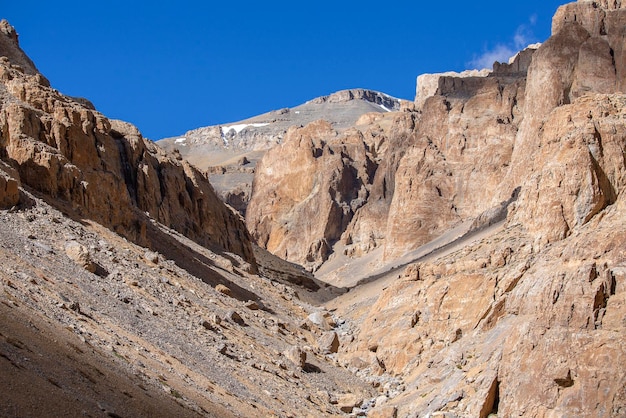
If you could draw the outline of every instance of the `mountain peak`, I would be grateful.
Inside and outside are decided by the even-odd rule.
[[[15,29],[5,18],[0,21],[0,55],[6,57],[12,64],[17,66],[22,69],[24,73],[31,75],[39,74],[39,72],[31,59],[20,48],[18,39],[19,35]]]
[[[367,89],[357,88],[359,89],[349,89],[343,90],[324,96],[318,97],[305,103],[309,104],[336,103],[346,103],[355,100],[362,100],[381,106],[384,110],[391,111],[400,110],[401,101],[398,99],[383,93]]]

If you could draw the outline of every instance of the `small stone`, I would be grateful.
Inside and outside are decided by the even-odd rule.
[[[385,406],[381,407],[377,407],[369,411],[367,415],[368,418],[397,418],[397,407],[393,406]]]
[[[347,413],[351,413],[354,408],[358,407],[362,404],[363,400],[356,395],[351,393],[343,394],[338,396],[338,406],[341,411]]]
[[[214,331],[215,330],[213,326],[210,322],[205,320],[206,321],[203,321],[201,325],[206,329],[210,331]]]
[[[222,284],[218,284],[215,288],[215,290],[227,296],[231,296],[232,294],[231,289],[226,286]]]
[[[144,254],[144,258],[145,260],[154,264],[158,264],[159,262],[159,255],[157,252],[147,251]]]
[[[308,321],[322,329],[328,331],[334,328],[336,324],[329,312],[323,311],[318,311],[311,314],[307,317]]]
[[[240,314],[235,311],[229,311],[226,316],[226,318],[233,322],[238,324],[240,325],[244,325],[245,323],[243,319]]]
[[[251,310],[259,310],[260,308],[259,304],[257,302],[253,301],[247,301],[244,306],[247,308]]]
[[[92,273],[96,272],[97,267],[95,263],[91,260],[91,256],[87,248],[75,241],[68,241],[65,246],[65,251],[69,258],[73,260],[77,264],[84,268],[88,271]]]

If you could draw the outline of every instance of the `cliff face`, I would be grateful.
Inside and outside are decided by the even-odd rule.
[[[363,134],[356,130],[340,135],[326,121],[320,121],[301,128],[292,128],[288,132],[284,143],[268,151],[258,166],[253,188],[254,192],[247,213],[247,223],[257,241],[271,252],[290,261],[297,261],[313,270],[330,255],[332,244],[338,240],[356,212],[368,198],[368,189],[372,180],[374,165],[373,156]]]
[[[510,170],[501,188],[505,190],[513,185],[524,184],[520,198],[519,210],[514,219],[524,223],[535,235],[538,243],[554,242],[567,236],[613,202],[623,186],[622,130],[615,109],[620,107],[621,97],[609,94],[625,92],[624,78],[626,63],[622,52],[626,41],[624,30],[626,10],[613,4],[604,8],[593,2],[578,2],[561,7],[553,19],[553,35],[538,51],[529,70],[525,117],[517,137]]]
[[[124,122],[110,120],[77,100],[64,96],[50,87],[46,79],[37,72],[34,66],[24,67],[16,65],[10,57],[16,57],[16,62],[27,63],[31,62],[19,48],[13,29],[4,21],[1,37],[2,56],[0,63],[0,95],[1,99],[0,122],[0,157],[15,168],[13,178],[53,199],[59,199],[81,216],[92,219],[137,242],[149,245],[146,234],[146,225],[153,219],[180,232],[204,245],[213,246],[241,255],[252,263],[254,259],[246,229],[238,217],[220,202],[208,181],[199,171],[187,163],[169,157],[151,142],[144,139],[136,128]],[[6,206],[15,204],[15,198],[10,198],[15,183],[5,181]]]
[[[429,118],[447,111],[433,112],[434,104],[448,100],[453,114],[455,100],[435,95],[424,102],[420,123],[435,127],[429,137],[442,138],[429,149],[409,148],[400,163],[389,218],[393,225],[396,201],[406,202],[396,230],[388,230],[387,240],[418,240],[423,227],[438,228],[423,220],[442,216],[441,224],[449,223],[452,215],[477,213],[482,209],[519,193],[510,203],[505,223],[443,253],[408,267],[379,285],[382,292],[367,309],[345,297],[335,302],[339,313],[361,319],[342,357],[345,364],[373,373],[401,376],[404,391],[379,411],[395,410],[398,416],[427,416],[436,412],[459,416],[596,416],[611,417],[626,414],[626,374],[620,365],[626,357],[625,342],[626,310],[626,238],[624,220],[626,181],[626,125],[623,58],[625,8],[618,2],[578,2],[561,7],[554,17],[552,37],[534,52],[525,84],[518,84],[513,96],[517,104],[510,120],[493,135],[504,140],[495,155],[482,161],[480,149],[489,152],[488,142],[483,141],[473,158],[477,171],[493,162],[501,162],[479,176],[486,191],[481,192],[478,183],[467,191],[478,196],[472,203],[458,204],[454,197],[442,204],[437,201],[453,194],[455,182],[472,185],[471,168],[461,180],[450,166],[462,153],[450,152],[430,166],[428,161],[441,152],[442,139],[453,137],[457,123],[443,124]],[[504,115],[491,99],[475,109],[475,128],[464,124],[468,145],[480,140],[482,131],[499,126],[488,121]],[[471,85],[479,81],[463,79],[458,85]],[[464,210],[449,211],[449,203]],[[427,214],[411,218],[411,211]],[[413,175],[401,175],[404,167]],[[482,98],[479,93],[466,102]],[[442,193],[428,190],[436,186]]]
[[[282,146],[273,149],[265,155],[255,177],[254,189],[247,218],[248,226],[259,239],[261,244],[292,261],[316,267],[325,262],[335,244],[339,243],[337,250],[356,258],[384,246],[384,258],[391,260],[435,238],[454,226],[473,219],[485,211],[500,204],[496,199],[497,187],[508,168],[524,102],[525,76],[534,49],[523,51],[511,64],[501,64],[493,73],[459,77],[448,74],[431,77],[438,86],[433,94],[426,90],[421,94],[417,113],[410,108],[384,116],[366,115],[358,123],[355,130],[327,139],[328,135],[317,137],[313,127],[303,128],[299,137],[287,136]],[[368,175],[360,177],[358,182],[346,182],[344,186],[359,191],[359,203],[336,194],[337,187],[329,187],[328,183],[311,183],[306,193],[294,200],[285,189],[278,186],[280,182],[308,181],[336,166],[339,171],[351,170],[355,156],[340,159],[333,150],[351,146],[354,136],[359,135]],[[291,208],[306,201],[307,207],[321,199],[351,208],[339,222],[332,218],[334,211],[314,211],[315,215]],[[288,149],[304,154],[312,154],[311,145],[317,139],[329,144],[330,151],[315,156],[316,168],[304,174],[302,160],[289,157]],[[321,241],[326,249],[313,255],[307,247],[310,243]],[[281,240],[278,236],[307,237],[311,240]],[[327,233],[326,223],[334,225],[332,234]],[[309,139],[302,142],[301,135],[307,135]],[[291,251],[277,250],[282,245]]]
[[[252,207],[256,208],[280,202],[282,209],[267,208],[266,212],[280,212],[280,216],[268,217],[253,211],[247,215],[249,228],[255,232],[263,216],[263,226],[257,237],[264,237],[275,230],[286,236],[312,236],[310,241],[289,244],[292,252],[280,251],[281,255],[300,263],[313,263],[314,268],[324,262],[331,253],[328,249],[313,257],[305,247],[311,242],[321,242],[329,249],[340,243],[336,250],[357,257],[383,246],[383,259],[392,260],[436,238],[451,228],[475,222],[475,226],[503,218],[502,210],[517,197],[517,191],[522,190],[524,213],[520,212],[517,219],[525,218],[529,228],[538,230],[540,223],[553,225],[538,239],[547,242],[564,237],[573,223],[580,224],[614,199],[612,189],[606,184],[603,168],[584,168],[603,158],[594,151],[590,157],[570,156],[579,162],[561,170],[561,178],[567,173],[585,176],[585,170],[591,170],[585,197],[577,197],[579,207],[586,198],[591,208],[573,207],[575,198],[553,198],[553,189],[540,196],[529,187],[521,187],[526,182],[548,182],[539,173],[552,157],[540,139],[544,129],[553,129],[553,124],[546,125],[546,117],[555,108],[592,93],[611,93],[623,90],[624,42],[622,9],[614,4],[601,7],[597,2],[579,2],[562,7],[554,17],[554,35],[541,48],[536,45],[522,51],[508,64],[496,64],[491,72],[420,76],[414,110],[406,106],[405,112],[387,115],[386,122],[364,118],[358,129],[363,135],[376,139],[366,141],[371,176],[362,183],[364,200],[352,207],[350,216],[342,218],[340,233],[324,234],[330,211],[317,212],[315,219],[303,211],[292,211],[287,198],[275,187],[277,175],[266,177],[262,171],[256,176]],[[281,158],[276,151],[267,155],[263,167],[273,166],[272,160],[280,161],[289,177],[299,170],[300,161]],[[331,200],[332,189],[324,188],[306,196],[308,202],[324,199]],[[538,199],[542,201],[541,210],[551,213],[538,217],[527,203]],[[286,138],[285,146],[292,148],[309,147]],[[324,167],[332,155],[317,156],[318,166]],[[339,146],[349,137],[340,135],[332,140]],[[562,196],[577,195],[576,184]],[[264,197],[270,188],[274,198],[267,202]],[[272,251],[280,246],[274,239],[269,247]],[[561,202],[566,213],[561,216]],[[558,199],[570,199],[569,204]],[[561,181],[555,177],[554,186]]]

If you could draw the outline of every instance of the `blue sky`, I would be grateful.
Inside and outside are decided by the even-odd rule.
[[[133,122],[150,140],[174,136],[198,127],[236,121],[271,110],[297,105],[315,97],[348,88],[367,88],[381,91],[400,98],[413,99],[416,77],[423,73],[461,70],[483,66],[497,58],[509,55],[526,44],[543,41],[549,36],[552,16],[562,1],[543,0],[519,2],[486,1],[476,2],[459,1],[437,2],[402,1],[327,1],[307,2],[289,1],[259,2],[169,1],[159,2],[110,0],[105,2],[65,0],[61,2],[47,1],[7,1],[0,5],[0,18],[6,18],[18,31],[22,47],[55,88],[68,95],[87,97],[106,116]]]

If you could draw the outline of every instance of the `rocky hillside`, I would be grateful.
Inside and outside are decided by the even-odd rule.
[[[405,392],[377,408],[382,416],[574,416],[621,416],[626,412],[625,369],[612,366],[624,359],[626,237],[623,233],[626,149],[624,54],[626,11],[620,2],[581,1],[560,7],[553,20],[553,35],[544,43],[520,52],[510,63],[496,64],[492,72],[431,75],[418,78],[427,85],[418,91],[414,109],[382,115],[341,134],[320,123],[294,129],[282,145],[268,152],[259,164],[246,221],[256,241],[278,254],[306,266],[328,281],[360,285],[328,304],[353,321],[353,335],[343,342],[339,360],[362,376],[391,375],[400,379]]]
[[[219,200],[205,176],[187,162],[171,157],[127,123],[110,120],[93,109],[86,100],[70,98],[53,89],[19,48],[16,32],[6,21],[0,22],[0,312],[0,415],[26,417],[49,416],[165,416],[311,416],[338,415],[361,405],[367,410],[376,394],[372,386],[357,379],[329,355],[338,351],[337,335],[328,324],[337,323],[327,311],[308,304],[333,296],[331,287],[315,281],[297,268],[253,247],[241,218]]]
[[[53,89],[19,48],[15,31],[4,21],[0,27],[0,287],[0,388],[0,416],[365,416],[383,418],[412,417],[625,417],[626,411],[626,289],[626,6],[619,1],[581,1],[561,6],[554,16],[551,38],[484,72],[420,75],[415,102],[384,112],[375,94],[364,91],[341,92],[303,106],[366,102],[378,110],[359,114],[345,124],[321,118],[286,128],[279,141],[253,136],[269,120],[250,119],[247,128],[215,129],[214,157],[235,159],[219,170],[255,177],[244,221],[220,202],[204,174],[184,159],[183,144],[193,144],[191,133],[171,155],[142,137],[131,125],[106,119],[85,100],[66,97]],[[296,108],[271,116],[287,118]]]
[[[14,180],[22,182],[35,190],[61,202],[78,214],[103,224],[135,242],[151,246],[145,231],[151,218],[205,245],[240,254],[254,266],[254,259],[249,238],[238,217],[220,203],[207,179],[195,168],[185,161],[178,161],[168,156],[151,142],[144,140],[138,130],[128,123],[109,120],[80,101],[64,96],[49,86],[49,82],[37,70],[19,48],[15,31],[5,20],[1,25],[3,56],[0,63],[0,98],[2,105],[0,116],[0,158],[11,165],[15,171]]]

